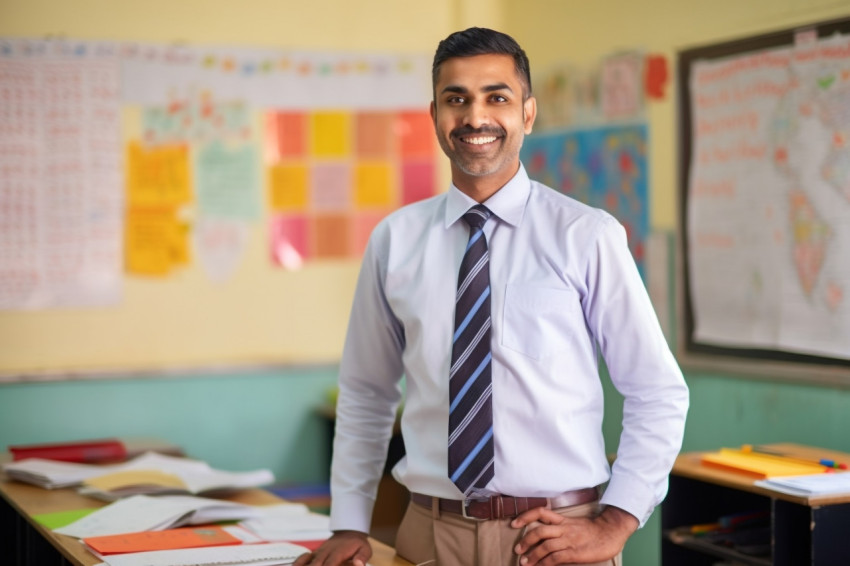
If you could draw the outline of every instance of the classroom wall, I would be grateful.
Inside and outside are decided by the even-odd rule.
[[[699,1],[695,0],[598,0],[594,2],[565,2],[558,0],[449,1],[331,0],[315,3],[268,0],[183,0],[176,2],[161,0],[78,0],[70,3],[47,0],[0,0],[0,35],[40,37],[50,34],[78,38],[340,49],[432,52],[437,41],[455,29],[472,25],[498,26],[515,36],[527,50],[534,66],[547,66],[563,60],[589,63],[615,50],[636,47],[667,55],[672,68],[676,49],[850,14],[850,1],[802,0]],[[327,478],[323,424],[314,411],[335,381],[335,366],[318,366],[257,371],[236,369],[177,376],[132,375],[117,379],[0,385],[0,445],[102,436],[161,436],[184,446],[190,453],[222,468],[238,469],[269,465],[282,481],[309,481]],[[848,390],[753,380],[743,376],[685,370],[693,400],[683,448],[692,451],[748,442],[797,441],[850,452]],[[651,226],[670,231],[676,224],[675,175],[676,150],[673,87],[671,82],[666,101],[649,104],[651,168]],[[626,564],[634,566],[658,565],[658,514],[632,539],[626,550]],[[615,450],[620,416],[616,394],[609,390],[605,432],[610,448]],[[321,336],[321,329],[302,330]]]
[[[665,101],[649,103],[651,228],[673,231],[677,223],[677,155],[675,108],[675,55],[678,50],[850,15],[850,0],[717,0],[710,2],[702,0],[599,0],[592,2],[564,2],[560,0],[537,0],[533,2],[506,2],[504,12],[506,28],[526,48],[533,68],[543,69],[567,59],[578,65],[588,65],[613,52],[635,48],[667,56],[671,77]],[[683,450],[712,450],[722,446],[739,446],[745,443],[796,442],[850,452],[850,439],[846,432],[850,426],[850,390],[758,380],[742,375],[691,370],[683,368],[692,396]],[[648,524],[629,541],[624,554],[625,565],[650,566],[660,564],[660,542],[659,513],[655,513]],[[608,387],[605,427],[606,440],[611,451],[616,449],[621,413],[618,394]]]
[[[58,381],[0,384],[0,445],[109,436],[159,436],[181,445],[190,454],[226,469],[272,468],[280,482],[327,480],[326,430],[314,410],[324,402],[336,379],[335,359],[328,364],[260,369],[233,367],[204,367],[188,372],[130,371],[109,379],[93,379],[79,367],[72,378]],[[437,42],[455,29],[469,25],[473,16],[476,24],[498,27],[500,6],[491,0],[438,0],[427,2],[374,0],[307,2],[287,0],[182,0],[175,2],[168,0],[79,0],[71,3],[48,0],[0,0],[0,36],[16,37],[121,40],[172,44],[236,46],[315,50],[342,50],[432,54]],[[76,315],[71,311],[0,313],[0,368],[23,347],[52,358],[64,345],[39,338],[39,324],[53,328]],[[344,330],[359,264],[355,261],[327,264],[305,271],[303,289],[333,291],[321,301],[337,310],[338,328]],[[341,351],[343,334],[315,324],[289,329],[285,316],[262,331],[278,333],[283,349],[293,333],[318,345],[330,343],[336,359]],[[127,278],[127,298],[162,296],[162,282]],[[196,282],[204,278],[195,267],[185,276],[196,284],[170,286],[165,301],[193,300],[187,290],[206,292]],[[101,352],[103,362],[116,362],[145,348],[145,344],[127,343],[124,348]],[[80,335],[97,335],[97,313],[66,329]],[[138,324],[147,325],[152,337],[168,331],[161,319],[140,315]],[[189,353],[197,336],[174,336],[170,339]],[[248,321],[236,331],[241,333],[257,332],[261,324]],[[256,300],[247,282],[245,300]],[[443,180],[448,180],[448,168],[441,164]],[[266,257],[249,260],[260,264]]]

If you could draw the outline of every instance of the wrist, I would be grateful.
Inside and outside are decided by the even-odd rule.
[[[633,534],[639,527],[639,520],[632,514],[615,506],[607,505],[599,517],[607,523],[628,535]]]

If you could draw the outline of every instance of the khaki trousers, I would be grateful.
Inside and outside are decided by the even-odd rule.
[[[395,547],[398,555],[418,566],[519,566],[519,558],[512,550],[524,534],[526,529],[517,529],[510,527],[511,519],[483,521],[470,520],[452,513],[441,513],[436,507],[428,509],[411,501],[399,528]],[[554,510],[565,517],[582,517],[593,516],[599,512],[598,502],[593,502]],[[622,566],[620,554],[612,560],[592,564],[587,566]]]

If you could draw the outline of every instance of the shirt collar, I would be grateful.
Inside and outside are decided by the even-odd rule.
[[[515,176],[499,190],[483,203],[490,211],[502,221],[516,227],[521,224],[530,191],[530,180],[524,167],[521,162],[519,169]],[[445,219],[446,229],[464,215],[470,207],[478,203],[461,191],[452,183],[448,192]]]

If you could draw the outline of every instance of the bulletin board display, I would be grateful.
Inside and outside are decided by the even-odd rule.
[[[850,384],[850,136],[850,20],[825,22],[684,51],[679,54],[680,138],[682,154],[680,185],[682,278],[682,354],[685,361],[776,377]]]
[[[333,362],[339,357],[360,258],[372,229],[389,211],[437,193],[437,150],[429,113],[431,64],[426,56],[373,53],[296,52],[260,49],[0,38],[0,374],[7,379],[134,370],[162,371],[215,365]]]

